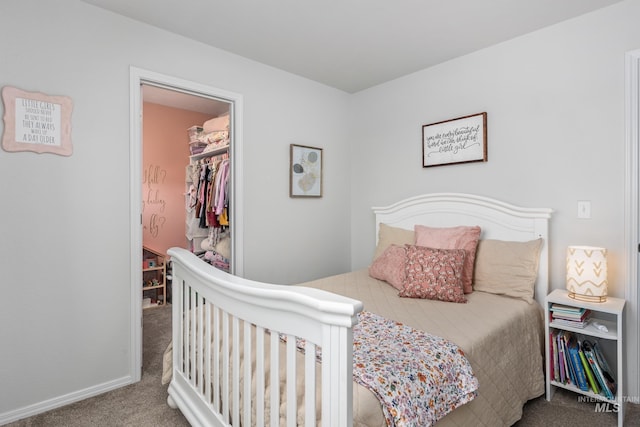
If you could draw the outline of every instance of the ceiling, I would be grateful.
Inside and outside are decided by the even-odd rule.
[[[144,102],[162,105],[185,110],[208,114],[212,117],[216,117],[230,112],[230,103],[223,101],[217,100],[200,95],[196,95],[190,94],[176,90],[164,88],[148,84],[142,84],[142,98]]]
[[[622,0],[232,0],[83,0],[83,1],[125,16],[351,93],[359,91],[379,84],[612,4]]]

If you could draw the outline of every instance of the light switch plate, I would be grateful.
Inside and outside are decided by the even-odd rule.
[[[590,219],[591,217],[591,202],[582,200],[583,201],[578,201],[577,206],[577,217],[581,219]]]

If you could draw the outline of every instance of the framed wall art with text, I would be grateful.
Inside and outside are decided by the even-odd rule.
[[[423,167],[428,167],[453,164],[487,161],[487,112],[480,113],[425,125],[422,128],[422,147]]]
[[[52,96],[37,92],[30,92],[6,85],[2,90],[2,96],[5,110],[4,117],[4,132],[2,140],[2,147],[7,152],[30,151],[38,153],[51,153],[66,156],[72,155],[71,130],[71,117],[73,106],[71,98],[64,96]]]

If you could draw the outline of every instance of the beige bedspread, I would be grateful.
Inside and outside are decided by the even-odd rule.
[[[305,283],[303,285],[322,289],[357,299],[364,302],[364,309],[401,322],[407,325],[449,339],[463,349],[479,381],[479,394],[473,401],[457,409],[438,422],[437,426],[509,426],[521,418],[523,404],[528,400],[541,395],[544,391],[543,356],[543,316],[541,307],[535,303],[531,305],[521,300],[476,291],[468,295],[468,302],[464,304],[405,298],[399,298],[396,290],[385,282],[370,278],[366,269]],[[372,393],[359,386],[354,386],[354,426],[384,426],[384,418],[378,403]]]
[[[523,403],[544,393],[543,354],[543,326],[542,309],[535,303],[531,305],[524,301],[477,291],[468,295],[468,302],[463,304],[397,297],[397,290],[384,282],[371,278],[366,269],[305,283],[301,285],[318,288],[357,299],[364,303],[364,309],[415,328],[449,339],[463,349],[479,382],[479,394],[473,401],[458,408],[437,423],[438,426],[510,426],[521,417]],[[386,427],[379,400],[368,389],[354,383],[354,397],[353,401],[354,427]],[[165,354],[163,382],[171,379],[171,345]]]

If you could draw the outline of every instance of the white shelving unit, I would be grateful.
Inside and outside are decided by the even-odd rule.
[[[612,404],[612,410],[617,410],[618,420],[618,426],[623,426],[625,403],[623,397],[624,366],[623,361],[623,314],[625,301],[619,298],[607,297],[607,301],[600,303],[586,302],[570,298],[566,290],[555,290],[546,297],[545,310],[545,361],[546,383],[546,399],[551,400],[556,389],[561,388],[590,397],[597,401]],[[595,393],[591,390],[585,391],[573,385],[555,381],[551,377],[551,367],[552,361],[550,347],[550,335],[553,330],[569,331],[583,337],[597,341],[602,348],[606,358],[616,376],[617,392],[614,399],[607,399],[604,395]],[[559,304],[591,310],[590,322],[584,328],[580,328],[557,323],[552,320],[550,308],[552,304]],[[602,330],[593,325],[594,320],[606,327],[607,331]]]
[[[143,308],[148,308],[156,306],[160,306],[166,304],[166,256],[143,245],[143,281],[142,285],[143,299]],[[145,305],[145,297],[152,301]]]

